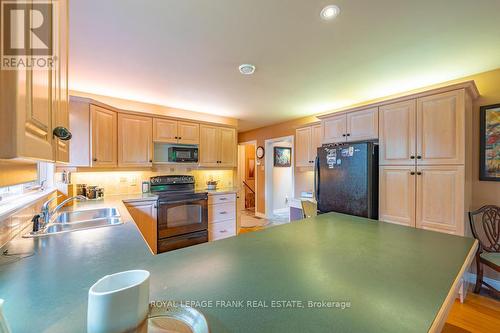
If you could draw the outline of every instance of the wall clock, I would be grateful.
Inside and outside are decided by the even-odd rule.
[[[256,150],[256,155],[258,159],[262,159],[264,157],[265,153],[265,151],[263,147],[262,146],[258,146]]]

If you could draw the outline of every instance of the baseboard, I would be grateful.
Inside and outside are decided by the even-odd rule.
[[[266,218],[266,215],[264,213],[256,212],[255,211],[255,216],[262,218]]]
[[[286,208],[277,209],[273,211],[273,214],[277,214],[288,213],[289,211],[289,207],[284,207]]]
[[[500,281],[491,278],[485,277],[483,275],[483,280],[498,290],[500,290]],[[476,274],[468,272],[467,271],[464,275],[464,278],[465,280],[473,285],[475,285],[476,281]]]

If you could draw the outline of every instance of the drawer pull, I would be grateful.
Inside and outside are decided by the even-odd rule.
[[[225,211],[220,212],[221,215],[224,215],[228,213]]]
[[[223,198],[219,198],[220,201],[225,201],[228,199],[224,197]]]
[[[225,233],[228,231],[225,229],[223,230],[221,230],[220,233]]]

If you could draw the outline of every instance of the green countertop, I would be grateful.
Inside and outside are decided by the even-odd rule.
[[[37,254],[13,264],[0,266],[0,297],[6,299],[6,316],[15,332],[85,332],[88,287],[104,275],[128,269],[145,269],[151,272],[150,301],[172,300],[197,302],[208,321],[212,333],[235,332],[427,332],[474,244],[473,239],[404,227],[340,214],[330,213],[306,220],[158,255],[151,255],[133,223],[126,223],[121,226],[77,232],[31,241]],[[328,301],[351,302],[348,308],[309,307],[309,301]],[[303,307],[272,307],[282,300],[301,301]],[[241,307],[226,307],[220,301],[244,301]],[[10,245],[13,251],[28,246],[20,240]],[[212,302],[211,307],[204,307],[203,301]]]

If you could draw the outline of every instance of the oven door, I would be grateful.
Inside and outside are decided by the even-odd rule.
[[[180,197],[178,198],[165,200],[160,198],[158,208],[158,239],[177,236],[200,231],[207,230],[208,228],[208,218],[207,197],[205,193],[204,195],[188,195],[188,197]]]

